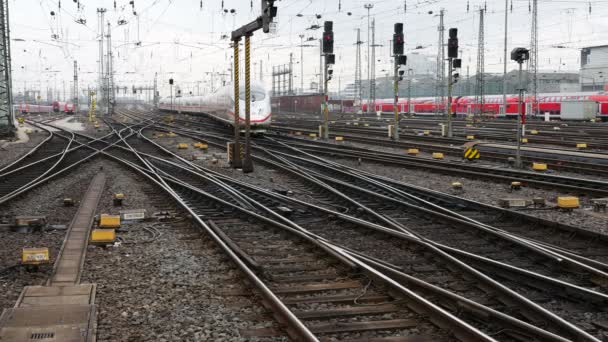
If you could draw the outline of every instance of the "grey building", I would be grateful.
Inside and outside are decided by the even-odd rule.
[[[605,86],[608,81],[606,78],[608,78],[608,45],[603,45],[601,46],[594,46],[581,49],[581,58],[580,81],[581,89],[582,91],[605,90]]]

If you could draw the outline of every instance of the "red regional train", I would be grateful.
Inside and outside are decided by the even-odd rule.
[[[53,101],[52,106],[53,112],[58,112],[62,111],[67,114],[72,114],[77,111],[76,110],[76,105],[71,103],[65,103],[57,101]]]
[[[597,105],[597,116],[604,120],[608,120],[608,93],[604,92],[588,92],[584,93],[557,93],[539,94],[535,108],[532,108],[533,104],[533,98],[528,96],[524,100],[523,113],[536,113],[544,117],[545,113],[549,113],[551,119],[560,119],[561,115],[561,106],[563,101],[594,101]],[[453,97],[452,102],[452,111],[457,115],[463,115],[478,113],[491,116],[498,117],[516,118],[518,111],[518,99],[517,95],[507,95],[507,101],[506,112],[504,115],[500,114],[503,103],[503,95],[489,95],[485,97],[485,101],[483,106],[476,103],[474,96]],[[400,99],[398,103],[399,110],[402,114],[407,112],[408,104],[410,107],[410,112],[423,116],[430,116],[444,113],[447,105],[447,100],[442,103],[437,103],[435,97],[428,97],[424,98],[412,98],[410,105],[406,99]],[[393,99],[380,99],[375,102],[375,112],[394,113],[394,103]],[[363,103],[362,108],[363,112],[367,111],[368,103]]]

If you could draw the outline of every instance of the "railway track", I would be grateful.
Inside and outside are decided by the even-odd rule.
[[[381,332],[392,334],[396,332],[411,334],[424,326],[424,335],[433,340],[447,340],[451,333],[446,330],[435,327],[425,315],[421,315],[408,308],[402,300],[398,299],[381,287],[372,286],[362,280],[360,275],[353,274],[349,267],[334,265],[318,255],[320,251],[311,251],[292,237],[281,237],[281,229],[273,231],[268,225],[273,222],[267,219],[255,225],[250,219],[234,212],[239,207],[225,208],[230,203],[226,202],[219,209],[217,203],[218,199],[206,203],[201,196],[202,192],[188,184],[179,183],[174,179],[167,177],[165,181],[173,183],[171,188],[185,207],[199,218],[207,218],[206,225],[231,246],[247,263],[256,266],[258,272],[263,274],[269,288],[282,299],[283,304],[293,307],[290,311],[299,320],[304,320],[307,331],[325,336],[338,335],[344,337],[350,334],[365,335],[365,332],[373,332],[375,338]],[[453,324],[448,324],[457,335],[468,336],[466,340],[492,340],[470,328],[463,330]],[[137,161],[132,158],[127,163],[141,171],[140,166],[146,164],[160,170],[158,162],[146,161],[140,156]],[[348,305],[351,300],[374,305]],[[303,266],[306,260],[310,260],[309,266]],[[218,193],[216,186],[212,189],[214,193]],[[274,243],[268,244],[269,237]]]
[[[193,189],[191,189],[188,187],[191,192]],[[166,181],[169,181],[169,179],[166,179]],[[423,272],[425,271],[420,271]]]
[[[281,136],[275,136],[275,138],[300,148],[305,151],[321,154],[326,156],[339,157],[358,160],[367,160],[390,165],[411,168],[424,169],[435,172],[468,177],[496,180],[509,184],[514,181],[519,181],[529,186],[552,189],[558,189],[582,196],[594,195],[599,196],[608,196],[608,183],[589,179],[559,176],[541,173],[502,168],[434,160],[372,150],[328,143]],[[168,132],[173,131],[201,140],[209,142],[220,142],[224,144],[231,139],[231,135],[220,132],[209,133],[203,136],[197,135],[198,131],[194,129],[186,129],[170,124],[160,124],[159,130]]]
[[[416,168],[421,168],[436,172],[454,175],[454,174],[469,177],[499,180],[509,185],[512,181],[518,181],[531,186],[554,189],[560,189],[582,195],[592,194],[602,196],[608,195],[608,182],[587,179],[552,175],[548,174],[510,169],[444,161],[440,161],[377,151],[347,146],[280,136],[275,138],[308,152],[321,154],[327,156],[343,157],[349,159],[361,159],[398,166]]]
[[[341,136],[348,141],[376,146],[382,146],[404,150],[410,148],[417,148],[422,151],[431,152],[440,152],[446,155],[458,158],[462,158],[463,154],[463,149],[461,146],[471,142],[464,139],[452,139],[412,134],[401,134],[401,141],[397,142],[384,138],[387,134],[379,134],[369,133],[369,129],[338,128],[337,130],[332,130],[330,134],[331,138]],[[604,175],[608,166],[605,164],[592,162],[590,159],[586,160],[578,160],[568,159],[547,153],[540,155],[529,155],[524,151],[522,157],[523,166],[531,168],[532,164],[536,162],[544,162],[553,170],[573,172],[581,174],[598,175]],[[514,152],[507,151],[503,152],[493,151],[486,149],[481,145],[483,160],[505,164],[507,164],[510,158],[514,158]],[[310,133],[316,133],[318,130],[310,128],[290,127],[274,127],[270,129],[282,135],[298,132],[309,134]],[[564,153],[564,150],[559,150],[558,153]],[[369,136],[378,135],[378,137],[373,138]],[[585,153],[580,151],[576,151],[576,153]],[[588,153],[591,159],[592,154]]]
[[[458,144],[466,141],[466,136],[473,135],[479,139],[487,139],[498,141],[511,142],[515,141],[516,121],[495,121],[469,122],[461,120],[453,121],[455,137],[450,139],[439,137],[441,133],[439,125],[444,124],[446,120],[417,119],[401,118],[400,125],[402,132],[412,132],[403,134],[410,139],[431,141],[439,143],[452,144]],[[536,144],[565,147],[573,149],[577,143],[587,143],[590,149],[603,150],[608,149],[608,142],[604,133],[604,124],[594,124],[553,122],[549,123],[531,121],[526,124],[528,143],[532,145]],[[355,117],[343,116],[334,120],[337,129],[349,132],[364,132],[369,135],[386,136],[386,125],[392,123],[393,118],[382,117],[379,121],[378,117]],[[296,124],[304,128],[315,129],[319,124],[319,118],[312,117],[305,119],[298,117],[288,117],[288,120],[280,116],[275,121],[274,125],[284,127]],[[415,136],[424,131],[428,131],[435,136]],[[367,127],[353,126],[353,119],[360,125],[367,125]],[[538,135],[531,134],[532,129],[538,131]]]
[[[542,299],[540,299],[538,300],[542,302]],[[600,309],[599,314],[601,314],[601,310]],[[173,174],[175,174],[175,172],[170,173]],[[322,223],[320,226],[324,226]],[[399,255],[399,253],[396,253],[396,255]],[[567,308],[567,305],[564,307]],[[379,246],[375,246],[376,248]]]

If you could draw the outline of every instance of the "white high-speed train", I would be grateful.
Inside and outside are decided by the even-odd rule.
[[[159,102],[159,109],[167,111],[207,115],[217,120],[233,125],[235,121],[234,116],[234,88],[231,84],[221,88],[211,94],[204,96],[173,97],[173,103],[171,103],[171,98],[162,98]],[[267,126],[270,126],[272,117],[270,93],[263,84],[256,82],[252,82],[251,87],[251,109],[250,121],[252,132],[264,132]],[[240,88],[239,100],[240,104],[240,127],[244,128],[245,122],[245,88],[243,83]]]

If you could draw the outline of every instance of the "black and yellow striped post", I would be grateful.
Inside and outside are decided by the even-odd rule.
[[[234,56],[234,125],[234,133],[235,135],[234,140],[233,155],[232,164],[233,168],[242,168],[242,163],[240,151],[240,91],[239,87],[240,83],[240,72],[239,67],[240,63],[239,56],[239,46],[240,38],[236,38],[233,40]]]
[[[251,49],[250,38],[254,34],[250,33],[245,36],[245,112],[246,110],[245,117],[245,154],[242,169],[244,173],[248,173],[253,172],[253,163],[251,157],[250,125],[251,99],[251,72],[250,68],[251,60]]]
[[[480,153],[478,149],[474,147],[471,147],[466,149],[464,154],[464,158],[471,161],[475,160],[480,159]]]

